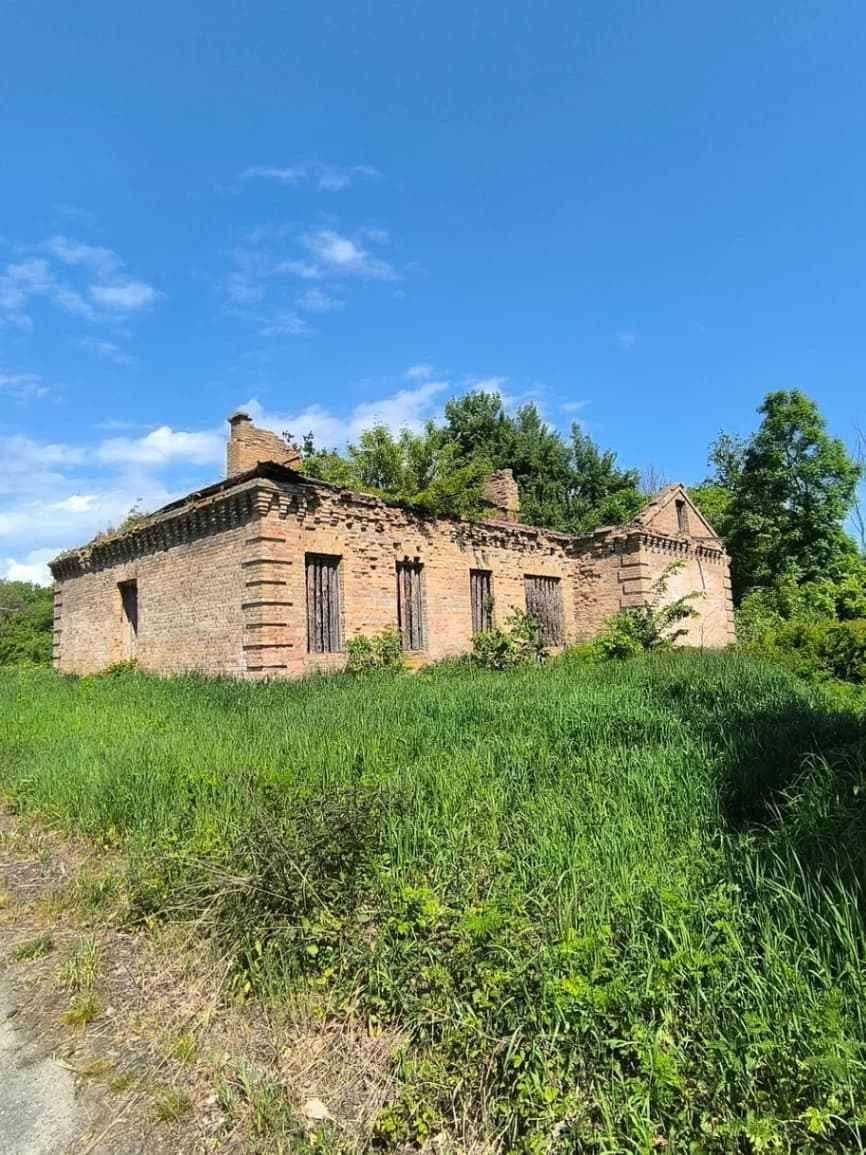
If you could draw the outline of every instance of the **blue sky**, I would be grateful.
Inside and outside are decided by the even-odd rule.
[[[235,0],[127,5],[89,0],[7,0],[0,15],[0,455],[0,575],[44,579],[46,558],[122,518],[138,497],[148,509],[221,475],[226,415],[243,405],[276,430],[315,431],[321,444],[338,444],[378,418],[398,427],[436,413],[447,397],[485,381],[514,403],[533,397],[550,421],[565,428],[576,417],[623,461],[688,483],[704,475],[707,444],[721,428],[749,432],[765,391],[798,386],[819,401],[834,431],[850,441],[864,414],[866,263],[866,9],[861,2],[598,3],[389,0],[238,4]]]

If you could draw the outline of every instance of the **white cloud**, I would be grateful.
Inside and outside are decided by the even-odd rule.
[[[34,373],[8,373],[0,369],[0,391],[17,399],[25,399],[38,398],[47,394],[49,390],[42,377]]]
[[[128,314],[153,304],[161,294],[141,279],[130,277],[123,272],[123,262],[113,250],[103,246],[94,246],[63,235],[55,235],[38,245],[18,250],[25,258],[7,263],[0,274],[0,319],[25,331],[33,330],[33,319],[29,311],[31,300],[42,298],[67,314],[95,323],[113,322]]]
[[[316,265],[304,260],[290,259],[279,262],[276,266],[276,272],[295,275],[304,279],[313,280],[321,278],[323,274],[321,269]]]
[[[148,307],[156,301],[159,295],[153,287],[139,280],[130,280],[113,284],[95,284],[90,287],[90,295],[97,303],[114,312],[127,313]]]
[[[139,438],[118,437],[105,440],[95,449],[94,459],[101,464],[130,465],[161,467],[179,461],[195,465],[221,464],[225,451],[225,436],[218,431],[177,431],[168,426],[161,426]]]
[[[0,559],[0,577],[12,581],[23,581],[45,586],[50,585],[52,581],[47,563],[60,551],[52,548],[44,548],[31,551],[20,561],[10,557]]]
[[[466,382],[467,388],[476,391],[491,393],[501,393],[508,382],[508,378],[503,376],[492,376],[481,378],[472,378]],[[510,401],[518,402],[526,398],[529,394],[522,394],[513,398],[509,398]]]
[[[433,370],[431,364],[420,363],[411,366],[405,371],[404,376],[406,380],[413,381],[420,381],[428,379],[432,376]]]
[[[42,247],[59,261],[69,265],[84,265],[96,269],[105,275],[120,267],[122,263],[114,251],[106,247],[90,245],[62,235],[55,235],[47,240]]]
[[[312,256],[324,275],[330,275],[336,278],[351,277],[388,280],[397,279],[392,267],[384,260],[371,254],[363,245],[362,240],[364,236],[377,231],[373,230],[357,234],[355,240],[330,228],[321,228],[303,236],[300,241]]]
[[[122,350],[116,342],[91,336],[81,338],[78,343],[83,349],[98,358],[122,365],[130,363],[130,359]]]
[[[418,430],[433,413],[438,399],[450,386],[450,382],[429,380],[413,388],[402,389],[392,395],[355,405],[348,413],[338,414],[316,403],[293,412],[279,413],[266,411],[255,397],[240,407],[251,414],[256,423],[279,434],[287,430],[299,437],[311,431],[317,445],[322,448],[339,448],[358,437],[365,430],[380,424],[396,432],[405,427]]]
[[[582,410],[588,406],[589,402],[585,400],[566,402],[561,405],[562,411],[568,413],[574,413]]]
[[[325,312],[343,308],[345,304],[344,300],[328,294],[317,288],[312,288],[299,295],[296,301],[299,308],[315,312]]]
[[[44,443],[22,436],[0,438],[0,457],[5,465],[0,478],[0,570],[34,580],[46,580],[45,563],[61,551],[86,542],[105,529],[120,524],[138,502],[146,510],[154,510],[198,485],[208,483],[221,474],[226,440],[222,430],[176,430],[164,425],[139,437],[111,437],[90,445]]]
[[[291,186],[296,186],[306,183],[313,183],[321,191],[342,191],[357,179],[375,179],[381,175],[375,167],[365,164],[342,166],[313,161],[293,164],[285,167],[269,166],[254,166],[246,169],[240,174],[239,181],[244,182],[256,179],[273,180]]]
[[[620,346],[627,351],[635,345],[638,340],[638,334],[632,330],[622,329],[615,332],[615,337]]]
[[[314,331],[308,323],[296,313],[289,311],[279,311],[269,318],[260,319],[259,334],[267,337],[284,336],[304,336],[311,335]]]

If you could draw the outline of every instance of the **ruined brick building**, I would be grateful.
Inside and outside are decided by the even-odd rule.
[[[492,476],[485,492],[490,516],[483,521],[439,520],[374,496],[343,490],[303,475],[301,457],[276,435],[256,428],[245,413],[231,417],[226,479],[170,504],[134,524],[57,557],[51,566],[55,582],[55,665],[64,672],[88,673],[133,656],[145,670],[194,671],[243,677],[291,676],[343,664],[345,639],[397,626],[407,649],[420,662],[467,652],[474,632],[504,621],[514,606],[535,613],[541,621],[547,643],[555,646],[592,638],[618,608],[647,604],[653,582],[673,560],[685,563],[671,583],[670,597],[699,590],[698,618],[688,623],[688,643],[718,648],[734,640],[728,559],[722,543],[679,485],[666,486],[630,524],[573,535],[520,524],[518,489],[508,469]]]

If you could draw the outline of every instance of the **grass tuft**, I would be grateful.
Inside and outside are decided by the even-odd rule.
[[[54,940],[52,934],[44,933],[19,944],[11,951],[11,958],[15,961],[34,960],[45,956],[54,949]]]

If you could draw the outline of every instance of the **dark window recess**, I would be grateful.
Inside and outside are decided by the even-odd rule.
[[[403,561],[397,563],[397,591],[398,627],[402,636],[404,649],[413,650],[424,650],[426,646],[424,618],[423,577],[423,565],[418,562]]]
[[[313,653],[336,652],[342,650],[339,568],[341,559],[337,556],[306,554],[306,565],[307,651]]]
[[[558,578],[542,576],[526,575],[524,579],[525,585],[526,612],[534,617],[540,625],[543,640],[546,645],[561,645],[564,641],[563,609],[560,582]]]
[[[676,507],[678,527],[679,532],[685,534],[689,534],[689,522],[687,505],[684,500],[679,499],[675,501]]]
[[[138,599],[137,582],[133,580],[118,584],[121,600],[121,638],[122,658],[127,659],[132,659],[136,657],[138,625]]]
[[[470,591],[473,634],[492,630],[492,604],[491,572],[486,570],[472,569],[470,573]]]

